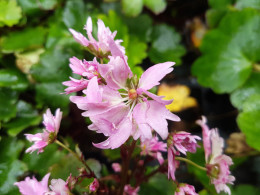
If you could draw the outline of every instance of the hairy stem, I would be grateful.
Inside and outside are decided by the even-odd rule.
[[[175,160],[182,161],[183,161],[196,167],[204,171],[208,171],[207,170],[206,168],[199,165],[188,159],[181,157],[175,157]]]
[[[122,166],[121,179],[121,183],[119,191],[119,195],[123,195],[125,184],[126,186],[127,181],[128,171],[131,158],[133,152],[136,144],[136,142],[137,141],[133,140],[131,146],[130,146],[128,151],[127,153],[127,157],[124,159],[123,160]]]

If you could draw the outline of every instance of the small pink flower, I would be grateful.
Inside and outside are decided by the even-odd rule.
[[[138,195],[138,194],[140,187],[133,188],[132,186],[128,184],[128,186],[127,184],[124,188],[124,193],[122,194],[127,195]]]
[[[195,191],[195,190],[194,186],[182,183],[180,183],[175,192],[175,195],[198,195]]]
[[[69,189],[67,185],[67,182],[63,181],[65,180],[59,179],[52,179],[51,181],[51,185],[49,186],[51,190],[52,191],[48,191],[50,192],[43,194],[46,195],[69,195],[70,193]]]
[[[90,184],[89,188],[91,192],[93,192],[97,191],[97,190],[99,187],[99,183],[97,179],[95,178],[93,182]]]
[[[55,116],[52,115],[50,109],[47,109],[46,113],[43,116],[44,120],[43,121],[45,128],[43,131],[43,133],[38,133],[34,135],[32,134],[25,134],[26,138],[27,139],[31,142],[34,142],[34,144],[26,150],[26,153],[33,152],[37,150],[38,150],[38,154],[42,152],[43,152],[43,150],[48,144],[53,143],[56,139],[60,127],[60,123],[62,118],[62,113],[59,108],[56,111]]]
[[[19,189],[20,193],[23,195],[32,195],[37,194],[42,195],[47,192],[49,191],[48,186],[48,181],[50,174],[51,173],[49,173],[44,176],[44,178],[39,182],[34,176],[31,180],[29,177],[26,177],[24,181],[22,181],[14,183]]]
[[[196,149],[199,145],[197,144],[197,140],[198,140],[202,139],[198,136],[192,135],[191,134],[187,132],[182,131],[173,134],[173,144],[176,149],[180,152],[186,155],[186,153],[187,151],[193,153],[197,152],[196,151]]]
[[[206,120],[204,117],[201,121],[196,122],[202,127],[203,133],[203,141],[205,153],[206,163],[207,173],[210,177],[212,185],[213,184],[214,184],[217,192],[224,191],[228,193],[228,194],[232,194],[229,188],[226,184],[232,184],[235,180],[234,176],[230,175],[231,173],[229,169],[229,166],[233,164],[232,159],[228,156],[224,154],[223,155],[224,139],[220,137],[217,129],[213,129],[209,130],[208,126],[206,124]]]
[[[87,85],[88,87],[89,80],[83,79],[83,78],[79,80],[75,79],[71,77],[70,78],[71,79],[70,81],[66,81],[62,83],[63,85],[68,86],[65,90],[65,94],[69,94],[75,92],[82,91],[80,90],[86,89]]]
[[[89,49],[89,51],[98,57],[107,57],[110,53],[110,48],[108,42],[109,38],[114,39],[116,35],[116,32],[112,33],[109,28],[105,26],[102,20],[98,20],[98,30],[97,34],[98,40],[97,42],[92,35],[92,21],[90,17],[89,17],[87,21],[87,23],[84,28],[87,31],[88,39],[80,33],[72,29],[69,29],[73,36],[75,40],[81,44]],[[121,45],[120,47],[121,40],[116,40],[115,42],[118,46],[122,52],[125,52],[123,47]]]
[[[175,159],[175,155],[179,155],[179,152],[178,151],[174,151],[176,150],[172,147],[168,147],[168,180],[171,177],[174,181],[176,180],[175,177],[175,172],[176,170],[179,166],[179,161],[176,161]]]
[[[162,152],[166,152],[167,150],[167,144],[158,140],[158,137],[154,137],[150,140],[151,139],[147,139],[143,141],[141,141],[141,150],[142,148],[141,154],[144,155],[149,155],[157,159],[161,165],[164,161],[161,151]]]
[[[112,167],[115,172],[121,172],[121,165],[118,163],[112,163]]]

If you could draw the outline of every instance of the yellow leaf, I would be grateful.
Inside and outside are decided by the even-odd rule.
[[[163,84],[159,86],[157,95],[158,94],[160,96],[166,96],[162,99],[168,100],[173,99],[175,100],[171,103],[172,104],[166,105],[166,108],[173,112],[178,112],[184,110],[188,108],[197,106],[197,102],[195,98],[189,96],[190,94],[190,89],[185,85],[179,85],[171,86],[164,84]]]

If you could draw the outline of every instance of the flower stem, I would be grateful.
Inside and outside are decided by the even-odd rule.
[[[204,171],[208,171],[207,170],[206,168],[199,165],[188,159],[181,157],[175,157],[175,160],[182,161],[183,161],[196,167]]]
[[[86,163],[85,160],[78,156],[77,153],[76,153],[69,148],[61,142],[59,140],[55,140],[56,145],[57,144],[69,152],[77,158],[88,170],[91,175],[95,177],[95,174],[94,173]]]

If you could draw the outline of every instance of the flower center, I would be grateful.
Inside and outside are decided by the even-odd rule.
[[[129,99],[136,99],[138,95],[137,94],[136,90],[134,89],[130,89],[128,92]]]

